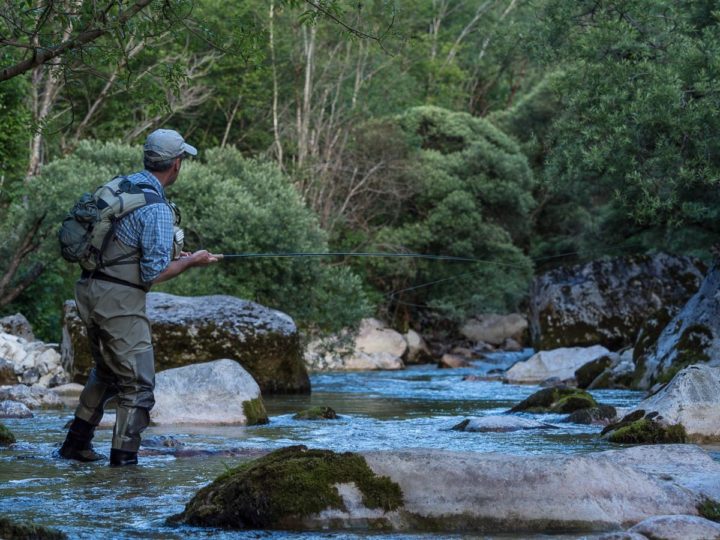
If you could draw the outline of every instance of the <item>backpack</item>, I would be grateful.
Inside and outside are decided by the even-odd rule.
[[[149,204],[166,203],[151,184],[142,183],[134,184],[125,177],[119,175],[106,184],[97,188],[92,194],[85,192],[63,220],[58,235],[61,254],[66,261],[80,264],[84,270],[91,271],[115,264],[120,261],[103,261],[103,252],[114,234],[118,221],[132,212]],[[150,188],[151,192],[144,191],[143,188]]]

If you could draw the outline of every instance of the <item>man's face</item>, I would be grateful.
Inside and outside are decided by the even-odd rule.
[[[179,174],[181,167],[183,156],[179,156],[179,157],[175,159],[171,168],[171,174],[168,178],[167,186],[172,185],[176,180]]]

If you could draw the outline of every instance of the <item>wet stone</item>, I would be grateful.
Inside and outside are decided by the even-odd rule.
[[[27,406],[20,402],[8,400],[0,401],[0,418],[15,418],[20,419],[33,417],[33,414]]]

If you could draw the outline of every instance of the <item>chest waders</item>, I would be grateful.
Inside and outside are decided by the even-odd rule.
[[[84,271],[76,285],[75,296],[79,315],[87,330],[94,365],[82,393],[67,439],[87,439],[87,448],[95,428],[102,418],[106,401],[116,397],[116,420],[113,433],[110,460],[110,465],[124,465],[137,463],[137,456],[142,434],[149,424],[149,414],[155,402],[153,392],[155,384],[154,355],[151,339],[151,328],[146,313],[146,296],[148,288],[140,278],[140,251],[125,245],[114,234],[103,251],[103,260],[114,262],[95,271]],[[83,460],[80,452],[71,459]],[[181,251],[175,246],[174,259]]]

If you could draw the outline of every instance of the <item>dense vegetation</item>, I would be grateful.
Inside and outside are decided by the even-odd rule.
[[[258,259],[222,264],[198,277],[194,271],[163,288],[181,294],[224,293],[247,297],[289,312],[305,327],[335,329],[373,311],[404,325],[435,324],[479,312],[512,310],[521,305],[533,271],[605,255],[663,250],[708,257],[708,247],[719,240],[720,98],[720,11],[713,0],[400,0],[396,2],[299,1],[137,0],[129,9],[118,2],[27,2],[5,0],[0,7],[0,119],[0,313],[25,312],[43,337],[57,339],[60,302],[71,296],[75,269],[57,259],[54,234],[62,214],[81,193],[119,173],[139,169],[140,144],[152,128],[175,127],[202,151],[198,160],[187,163],[171,194],[182,210],[190,247],[229,253],[288,251],[379,251],[418,252],[469,257],[489,262],[465,263],[401,259]]]

